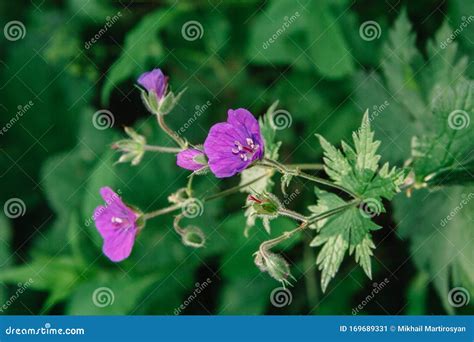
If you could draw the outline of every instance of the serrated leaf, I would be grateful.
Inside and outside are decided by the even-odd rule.
[[[474,143],[474,99],[474,81],[461,80],[454,87],[438,87],[438,95],[433,102],[432,109],[432,129],[419,138],[414,139],[412,148],[413,168],[418,182],[425,182],[433,184],[443,184],[443,179],[446,179],[448,184],[465,184],[474,181],[473,159]]]

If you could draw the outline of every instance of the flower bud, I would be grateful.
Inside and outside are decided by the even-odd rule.
[[[137,133],[130,127],[125,127],[125,131],[131,139],[125,139],[115,142],[111,147],[123,153],[121,157],[119,158],[118,163],[131,162],[132,165],[138,165],[140,162],[145,152],[144,148],[146,144],[146,139],[141,135]]]
[[[200,248],[204,246],[206,239],[205,240],[205,235],[200,228],[199,228],[195,226],[187,226],[189,227],[185,228],[181,235],[183,244],[190,247],[196,248]]]
[[[256,265],[261,271],[266,272],[273,278],[285,284],[289,284],[288,278],[291,277],[290,268],[288,262],[284,258],[277,254],[267,251],[264,252],[258,251],[255,255],[254,261]]]
[[[276,217],[281,207],[280,203],[276,197],[268,193],[257,195],[249,195],[248,200],[251,204],[252,207],[257,215]]]

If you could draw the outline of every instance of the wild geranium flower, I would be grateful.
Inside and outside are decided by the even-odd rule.
[[[145,72],[138,78],[138,82],[142,87],[146,89],[148,93],[153,92],[157,95],[158,100],[163,98],[166,92],[168,84],[168,79],[158,67],[149,72]]]
[[[246,109],[241,108],[234,110],[229,110],[227,122],[215,124],[211,129],[204,143],[204,151],[208,159],[208,165],[216,177],[223,178],[232,176],[242,171],[256,160],[262,159],[264,154],[264,145],[259,124],[255,117]]]
[[[105,206],[99,206],[95,209],[94,218],[97,229],[104,240],[103,248],[103,252],[111,261],[116,262],[122,261],[130,255],[139,227],[137,221],[140,215],[139,213],[133,210],[124,204],[117,193],[116,193],[109,187],[104,187],[100,189],[100,193],[105,202]]]
[[[177,158],[177,165],[183,168],[188,170],[195,171],[199,170],[206,166],[206,160],[205,156],[203,152],[197,149],[193,148],[189,148],[178,153]]]

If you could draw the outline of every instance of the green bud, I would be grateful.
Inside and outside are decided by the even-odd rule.
[[[281,207],[280,203],[276,197],[268,193],[265,193],[260,195],[249,195],[248,200],[252,203],[251,205],[257,215],[276,217]]]
[[[277,254],[267,251],[263,252],[259,251],[255,254],[254,262],[261,271],[266,272],[273,278],[285,284],[289,284],[288,278],[291,277],[290,268],[288,262],[284,258]]]
[[[144,146],[146,145],[146,139],[141,135],[137,133],[130,127],[125,127],[125,131],[131,139],[126,139],[120,140],[114,143],[111,147],[123,153],[121,157],[119,158],[118,163],[131,162],[132,165],[138,165],[142,159],[145,152]]]
[[[195,226],[187,226],[189,227],[185,228],[181,235],[183,244],[190,247],[196,248],[200,248],[204,246],[205,242],[206,241],[205,236],[201,229]]]

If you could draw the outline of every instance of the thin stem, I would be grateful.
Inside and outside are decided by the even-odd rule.
[[[264,178],[265,177],[271,176],[273,174],[270,172],[268,172],[246,183],[236,186],[230,188],[217,193],[212,195],[207,196],[203,198],[203,201],[207,202],[218,198],[226,196],[233,193],[237,192],[243,188],[244,188],[251,185]]]
[[[202,201],[205,202],[229,195],[238,191],[258,181],[263,178],[272,175],[271,171],[264,174],[244,184],[236,186],[206,197],[202,198]],[[162,215],[172,212],[181,208],[182,203],[178,203],[168,207],[160,209],[147,213],[143,215],[143,219],[146,220]],[[189,181],[188,184],[189,186]]]
[[[187,187],[186,188],[186,192],[189,198],[193,197],[192,196],[192,184],[194,177],[195,174],[193,173],[192,172],[188,179]]]
[[[283,164],[282,164],[277,161],[268,158],[264,158],[259,165],[273,167],[278,171],[283,174],[288,174],[307,179],[312,181],[316,183],[322,184],[345,192],[350,195],[354,198],[358,198],[358,196],[350,190],[345,188],[325,179],[308,174],[301,171],[298,168],[294,169],[289,168]]]
[[[308,217],[294,211],[284,208],[280,208],[278,211],[279,214],[285,216],[289,217],[301,222],[306,222],[308,219]]]
[[[143,215],[143,219],[146,220],[162,215],[172,212],[181,208],[181,204],[174,204],[174,205],[164,208],[160,209],[147,213]]]
[[[158,123],[162,130],[166,132],[179,146],[183,149],[187,147],[187,142],[182,138],[168,126],[167,125],[164,120],[164,115],[158,113],[157,115],[156,113]]]
[[[298,164],[284,164],[286,168],[291,168],[303,170],[324,170],[324,166],[323,164],[309,163],[300,163]]]
[[[146,151],[150,151],[168,153],[178,153],[183,150],[181,148],[169,147],[160,146],[152,145],[144,145],[144,150]]]
[[[347,203],[346,204],[311,217],[309,219],[305,220],[296,228],[290,231],[285,232],[281,235],[273,239],[265,241],[260,245],[259,250],[262,255],[265,255],[265,252],[272,248],[283,241],[288,239],[296,233],[305,229],[311,224],[345,210],[361,202],[358,200],[354,200]]]

